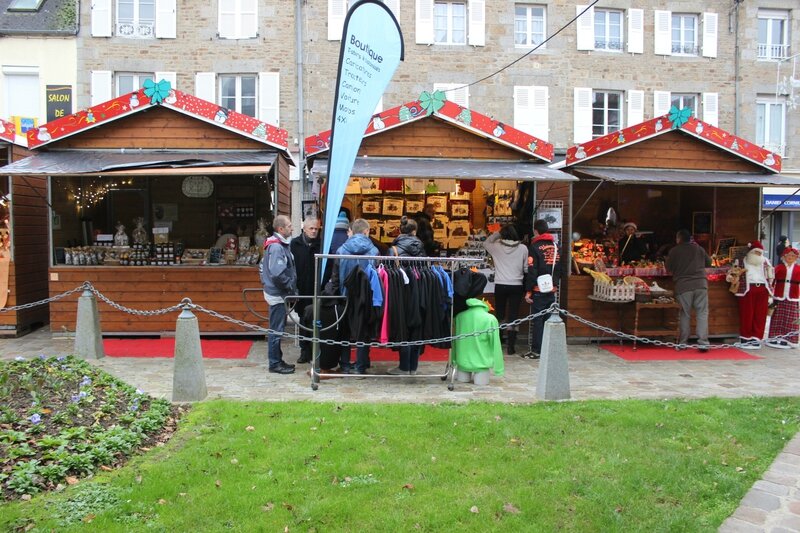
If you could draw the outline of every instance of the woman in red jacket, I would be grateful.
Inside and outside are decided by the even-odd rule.
[[[798,320],[800,316],[800,267],[796,262],[800,251],[790,246],[783,250],[781,263],[775,267],[775,273],[773,297],[776,304],[770,323],[768,346],[785,349],[798,347]]]

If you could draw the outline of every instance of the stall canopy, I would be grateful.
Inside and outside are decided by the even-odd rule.
[[[441,178],[534,181],[542,180],[577,181],[576,178],[564,172],[533,162],[519,161],[418,158],[363,157],[357,157],[351,175],[362,177],[402,178],[412,176],[432,179]],[[327,159],[318,159],[314,163],[311,173],[312,177],[327,177]]]
[[[766,175],[781,172],[781,157],[753,143],[693,117],[691,108],[678,109],[674,106],[669,113],[571,147],[567,151],[566,161],[551,165],[552,168],[570,168],[604,179],[629,182],[634,181],[648,182],[662,180],[672,183],[700,184],[707,183],[762,186],[788,183],[772,176],[768,180]],[[731,171],[733,176],[719,176],[709,170]],[[672,166],[659,175],[650,169],[654,167],[664,169],[665,165]],[[624,149],[626,155],[618,157],[613,153]],[[623,170],[619,167],[638,167]],[[606,167],[599,171],[596,167]],[[721,156],[725,152],[725,161]]]
[[[6,166],[0,169],[0,174],[49,175],[80,175],[93,174],[122,175],[146,173],[150,175],[165,173],[172,175],[181,174],[180,170],[185,170],[189,173],[196,173],[198,168],[202,167],[204,174],[223,174],[249,172],[268,172],[276,157],[276,152],[194,152],[172,151],[56,151],[38,153]]]
[[[460,128],[526,155],[544,162],[552,161],[554,150],[553,145],[502,122],[448,100],[438,91],[432,95],[425,93],[417,100],[388,109],[374,115],[364,134],[365,138],[415,122],[427,119],[435,119]],[[305,139],[305,152],[308,157],[316,156],[329,150],[330,145],[331,129]]]
[[[575,173],[581,177],[594,178],[615,183],[646,184],[658,183],[676,185],[751,186],[760,187],[769,186],[779,186],[795,185],[800,186],[800,180],[779,174],[732,172],[714,172],[691,170],[672,170],[629,168],[608,168],[589,166],[575,169]]]

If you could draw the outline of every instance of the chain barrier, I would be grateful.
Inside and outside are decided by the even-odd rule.
[[[221,320],[258,333],[303,341],[316,341],[321,344],[345,347],[376,347],[392,348],[408,346],[421,346],[450,343],[457,340],[473,337],[500,330],[516,329],[519,325],[549,314],[557,314],[576,321],[610,336],[639,343],[672,348],[679,350],[699,347],[697,345],[652,339],[623,332],[591,321],[560,307],[555,303],[546,309],[495,327],[452,336],[429,339],[383,343],[358,341],[354,342],[320,338],[269,329],[228,316],[194,303],[188,298],[184,298],[179,304],[156,310],[137,310],[116,303],[97,290],[90,282],[86,281],[80,286],[52,297],[35,302],[0,309],[0,312],[18,311],[57,301],[80,291],[90,291],[100,300],[118,311],[138,316],[158,316],[186,309],[191,309]],[[702,347],[711,351],[733,347],[738,348],[751,348],[758,343],[752,341],[723,344],[711,344]],[[796,331],[767,339],[767,341],[785,340],[798,334]]]

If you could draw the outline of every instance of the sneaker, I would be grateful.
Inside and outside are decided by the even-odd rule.
[[[297,313],[297,312],[293,310],[288,315],[288,319],[292,322],[290,323],[295,324],[300,323],[300,318]]]
[[[416,375],[417,373],[417,371],[415,370],[411,370],[407,373],[409,373],[409,375]]]
[[[296,364],[307,364],[311,362],[312,361],[311,357],[306,355],[307,356],[301,356],[296,362]]]
[[[709,345],[705,344],[701,344],[697,345],[698,350],[702,353],[707,353],[709,350]]]
[[[779,340],[771,340],[766,342],[766,345],[772,348],[781,349],[789,349],[791,348],[789,344],[785,341]]]
[[[291,374],[295,372],[295,371],[294,367],[289,367],[278,365],[279,366],[269,368],[268,371],[269,373],[286,374]]]
[[[280,364],[280,366],[282,366],[286,368],[289,368],[293,370],[295,369],[295,365],[294,364],[286,363],[285,361],[281,361]]]
[[[399,369],[401,368],[397,367],[391,369],[386,372],[389,375],[411,375],[410,371]]]
[[[741,344],[740,348],[751,350],[756,350],[761,349],[761,342],[759,341],[750,340]]]

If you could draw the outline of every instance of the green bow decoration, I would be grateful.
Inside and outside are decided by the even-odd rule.
[[[446,98],[444,91],[437,90],[430,94],[429,92],[425,91],[421,94],[419,100],[422,108],[426,110],[426,115],[429,116],[441,109],[444,105]]]
[[[688,107],[680,109],[673,105],[669,112],[669,119],[672,123],[672,129],[677,129],[679,128],[688,121],[692,114],[692,109]]]
[[[168,96],[171,89],[171,85],[169,81],[163,79],[157,83],[149,79],[144,82],[143,86],[145,95],[149,97],[151,104],[159,104]]]

